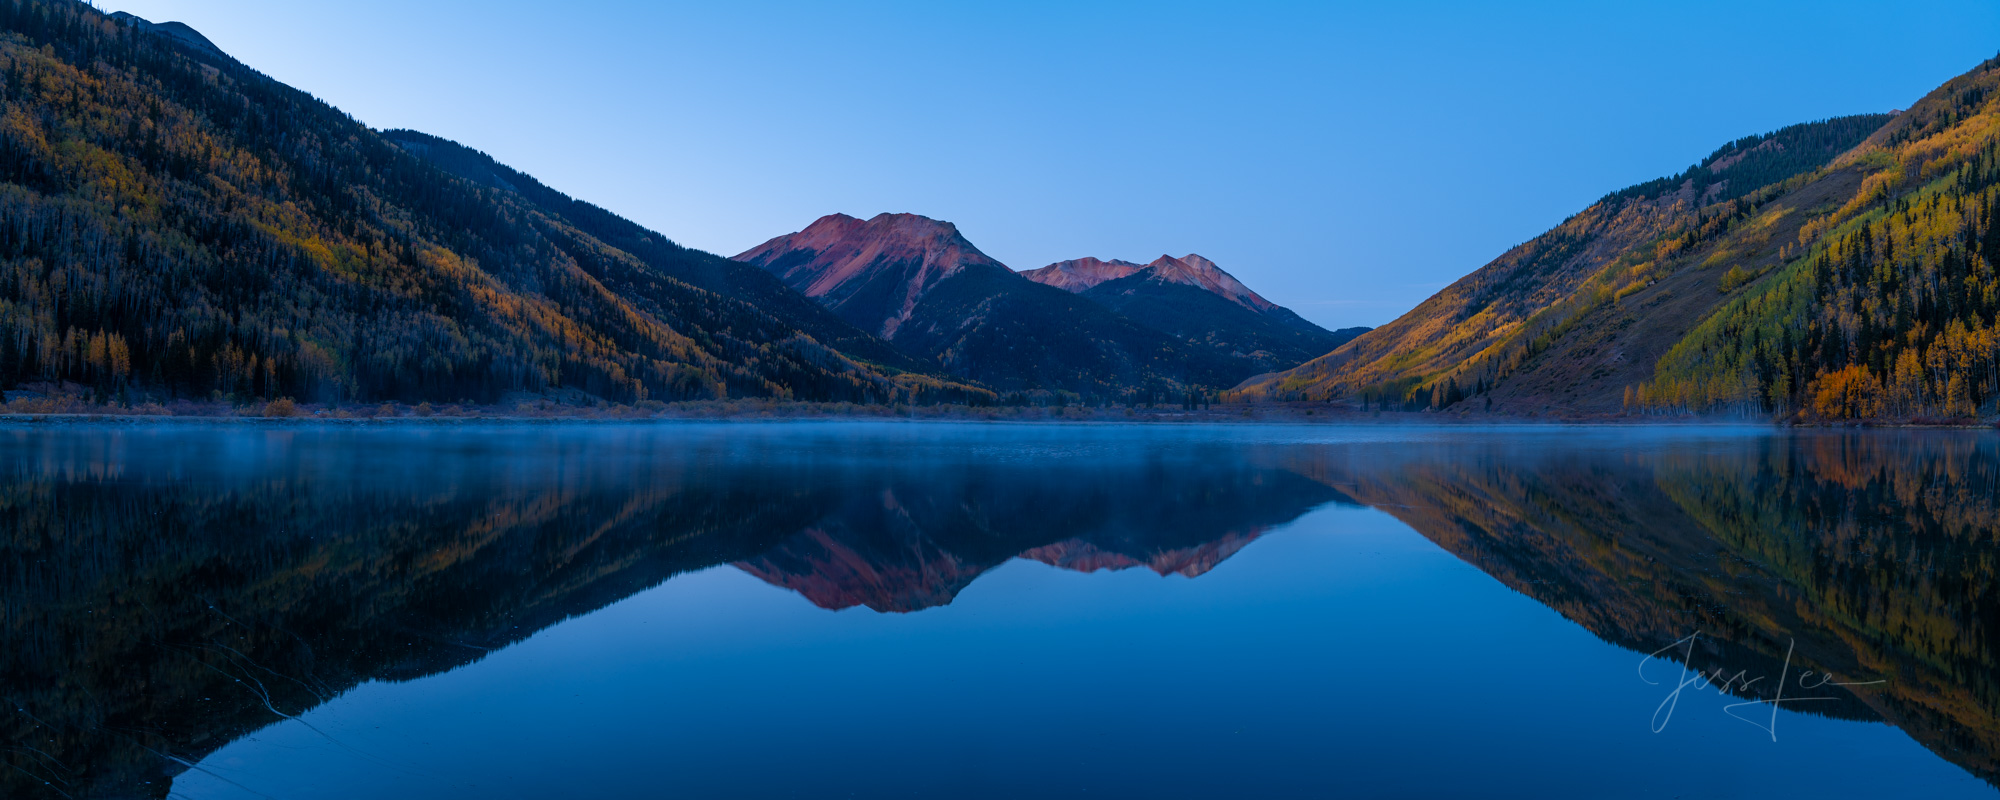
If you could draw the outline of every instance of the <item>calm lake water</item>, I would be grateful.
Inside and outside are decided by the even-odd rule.
[[[1755,428],[1341,428],[776,423],[464,428],[0,427],[0,795],[7,798],[976,797],[1993,798],[2000,769],[2000,437],[1988,432],[1789,432]]]

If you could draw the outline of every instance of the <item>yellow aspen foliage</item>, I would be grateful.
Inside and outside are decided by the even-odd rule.
[[[1808,387],[1812,402],[1812,412],[1823,419],[1836,420],[1870,419],[1883,414],[1883,391],[1880,381],[1865,368],[1857,365],[1851,365],[1836,371],[1819,375]]]

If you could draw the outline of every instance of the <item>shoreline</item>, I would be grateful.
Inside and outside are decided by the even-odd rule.
[[[321,414],[274,416],[243,414],[76,413],[0,413],[0,428],[56,427],[235,426],[277,428],[334,427],[505,427],[797,422],[802,423],[963,423],[1053,425],[1275,425],[1464,428],[1503,427],[1597,427],[1606,428],[1735,427],[1781,429],[1857,429],[1988,430],[2000,427],[1992,423],[1935,424],[1900,422],[1855,422],[1811,425],[1729,417],[1555,417],[1439,415],[1420,412],[1347,413],[1302,413],[1285,409],[1263,408],[1198,411],[1139,410],[1092,413],[1054,413],[1053,409],[966,410],[862,413],[779,407],[743,411],[640,414],[553,413],[530,415],[476,413],[396,416],[340,416]]]
[[[1226,425],[1313,425],[1450,427],[1539,426],[1628,427],[1729,426],[1768,428],[1822,428],[1993,429],[2000,425],[1981,419],[1928,419],[1808,421],[1739,415],[1590,413],[1567,410],[1522,414],[1504,412],[1363,410],[1349,406],[1302,402],[1233,403],[1197,408],[1166,406],[972,406],[962,405],[892,406],[757,399],[689,401],[674,403],[644,402],[632,405],[567,402],[546,398],[498,404],[300,404],[285,400],[239,404],[221,401],[144,402],[130,405],[92,403],[76,395],[20,398],[0,405],[0,426],[100,425],[115,426],[190,424],[296,427],[313,425],[443,427],[477,425],[503,426],[792,421],[857,422],[861,421],[1062,424]]]

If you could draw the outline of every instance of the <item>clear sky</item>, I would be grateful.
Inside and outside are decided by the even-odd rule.
[[[240,60],[380,128],[409,127],[465,143],[568,193],[609,208],[690,245],[729,256],[830,213],[911,212],[953,221],[983,251],[1020,270],[1082,255],[1147,261],[1163,253],[1208,255],[1264,295],[1328,327],[1387,323],[1438,289],[1619,187],[1679,171],[1730,139],[1820,117],[1900,108],[2000,50],[2000,2],[1873,2],[1220,2],[698,2],[442,0],[99,0],[102,8],[190,24]]]

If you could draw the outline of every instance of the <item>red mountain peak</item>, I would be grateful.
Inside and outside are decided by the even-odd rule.
[[[1248,288],[1208,259],[1195,253],[1180,258],[1164,255],[1146,265],[1119,260],[1104,261],[1093,257],[1064,261],[1020,274],[1034,281],[1078,293],[1107,282],[1141,274],[1151,280],[1198,287],[1255,311],[1268,312],[1278,307]]]
[[[1276,305],[1257,294],[1210,260],[1197,254],[1190,254],[1179,259],[1164,255],[1147,266],[1156,280],[1200,287],[1253,310],[1262,312],[1274,309]]]
[[[1006,268],[971,245],[952,223],[908,213],[882,213],[865,221],[841,213],[824,216],[797,233],[777,237],[734,258],[772,271],[793,288],[838,309],[852,305],[859,316],[867,317],[861,325],[891,339],[902,322],[907,320],[923,295],[940,281],[968,268]]]
[[[1102,283],[1126,277],[1145,269],[1145,265],[1119,260],[1106,261],[1091,257],[1063,261],[1038,269],[1020,273],[1031,280],[1075,293],[1084,291]]]

